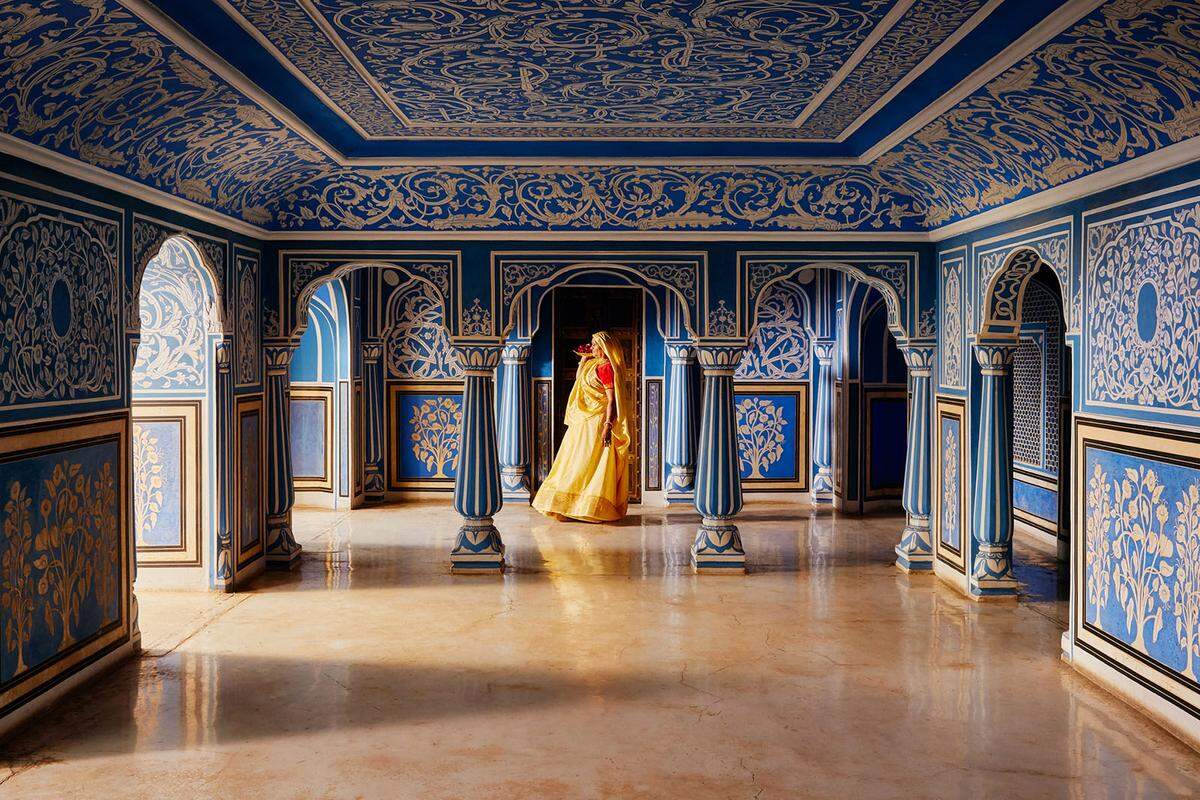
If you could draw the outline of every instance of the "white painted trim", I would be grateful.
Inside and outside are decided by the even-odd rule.
[[[1070,0],[1046,17],[1024,35],[961,81],[956,86],[920,111],[904,124],[863,153],[862,162],[868,164],[888,152],[1009,68],[1061,33],[1070,26],[1099,6],[1104,0]]]
[[[701,231],[545,231],[498,231],[480,230],[458,231],[449,229],[434,231],[281,231],[267,233],[266,238],[273,241],[392,241],[480,239],[498,241],[516,240],[528,243],[542,241],[657,241],[718,242],[781,241],[806,243],[815,241],[899,243],[926,243],[930,241],[929,234],[922,232],[875,233],[864,231],[731,231],[723,232]]]
[[[263,91],[248,78],[184,29],[172,19],[145,0],[116,0],[129,11],[140,18],[168,40],[215,73],[233,88],[258,104],[264,110],[329,157],[340,163],[341,154],[284,105]]]
[[[1195,137],[1096,172],[962,220],[933,229],[929,234],[931,241],[936,242],[1041,211],[1200,161],[1200,137]],[[1160,193],[1177,191],[1180,187],[1173,187]],[[1117,205],[1131,202],[1123,199]],[[1088,215],[1098,212],[1093,210]]]
[[[982,23],[1003,0],[989,0],[976,13],[932,51],[906,75],[848,126],[837,138],[838,143],[844,141],[884,107],[901,92],[937,62],[945,54]]]
[[[212,210],[192,201],[168,193],[17,138],[0,130],[0,152],[22,159],[100,188],[110,189],[151,204],[158,208],[184,214],[196,220],[219,226],[230,231],[258,239],[270,238],[269,231],[226,214]],[[98,201],[76,195],[70,195],[91,203]]]
[[[793,122],[793,126],[801,126],[844,81],[872,50],[875,46],[911,8],[915,0],[899,0],[846,60],[843,64],[801,111]]]

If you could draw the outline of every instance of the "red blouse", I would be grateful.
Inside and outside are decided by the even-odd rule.
[[[603,387],[611,389],[614,385],[614,374],[612,366],[608,361],[604,361],[597,368],[596,374]]]

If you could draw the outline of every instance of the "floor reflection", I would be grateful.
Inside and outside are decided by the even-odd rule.
[[[120,668],[3,743],[5,798],[258,796],[269,797],[960,797],[1090,797],[1181,796],[1200,794],[1200,757],[1076,674],[1057,659],[1059,628],[1067,617],[1052,558],[1018,547],[1018,571],[1026,596],[1017,604],[975,604],[928,576],[904,576],[892,566],[901,517],[848,519],[783,504],[752,505],[740,523],[752,570],[745,577],[699,577],[690,572],[688,551],[699,520],[692,514],[648,509],[617,526],[553,523],[524,508],[506,508],[497,518],[512,567],[504,576],[450,576],[446,561],[459,521],[443,501],[348,512],[300,511],[295,528],[306,554],[297,572],[265,574],[252,591],[229,599],[141,592],[146,638],[162,643],[152,654]]]

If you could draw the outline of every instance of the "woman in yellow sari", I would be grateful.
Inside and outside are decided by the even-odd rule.
[[[617,521],[626,515],[628,502],[629,406],[625,391],[626,368],[620,344],[608,332],[597,332],[589,345],[579,349],[581,359],[565,413],[566,432],[549,474],[534,499],[533,508],[555,519],[571,519],[589,522]]]

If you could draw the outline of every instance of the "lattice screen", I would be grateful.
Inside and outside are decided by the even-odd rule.
[[[1013,446],[1014,462],[1056,473],[1059,463],[1061,376],[1060,372],[1062,331],[1058,302],[1049,289],[1032,281],[1025,291],[1022,312],[1022,341],[1014,357],[1013,374],[1014,413],[1013,418]]]

